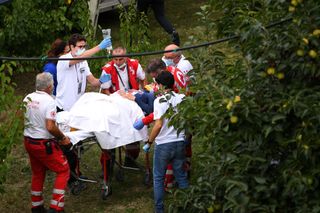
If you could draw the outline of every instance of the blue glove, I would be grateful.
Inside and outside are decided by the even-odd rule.
[[[148,143],[146,143],[143,147],[144,152],[148,153],[150,150],[150,144]]]
[[[133,126],[136,130],[141,130],[144,126],[144,122],[143,124],[142,118],[137,119],[134,123]]]
[[[98,46],[99,46],[100,50],[105,49],[108,47],[111,47],[112,45],[111,39],[112,38],[108,37],[106,38],[102,41],[101,42]]]
[[[108,74],[104,72],[103,72],[100,77],[99,80],[101,84],[105,83],[111,80],[111,78],[110,74]]]

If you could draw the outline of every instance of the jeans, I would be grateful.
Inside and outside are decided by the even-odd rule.
[[[139,105],[143,112],[148,115],[149,114],[153,112],[153,105],[155,98],[155,96],[153,92],[142,92],[144,93],[139,93],[135,94],[135,102]]]
[[[164,144],[155,145],[154,152],[153,165],[154,187],[154,192],[155,212],[160,213],[164,213],[164,203],[163,201],[165,192],[164,189],[164,182],[167,165],[172,162],[173,167],[173,171],[176,182],[177,181],[179,189],[184,189],[188,187],[187,172],[183,168],[185,160],[185,145],[184,141],[178,141],[176,142],[172,142]]]

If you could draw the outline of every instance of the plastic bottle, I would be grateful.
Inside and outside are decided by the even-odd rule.
[[[111,29],[102,29],[102,33],[104,40],[106,38],[110,38],[111,40]],[[110,55],[112,49],[112,45],[108,47],[107,46],[107,50]]]

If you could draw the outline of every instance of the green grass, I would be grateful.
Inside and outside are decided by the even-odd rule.
[[[100,213],[112,212],[119,213],[148,213],[153,212],[153,189],[143,185],[144,172],[137,172],[125,171],[125,182],[119,182],[113,179],[112,183],[113,195],[102,201],[100,194],[101,186],[99,176],[101,172],[99,159],[100,153],[98,146],[93,146],[88,152],[84,153],[82,161],[89,166],[82,165],[82,169],[83,173],[91,178],[99,180],[99,183],[88,184],[88,188],[78,196],[71,195],[69,191],[66,195],[65,206],[67,213],[89,213],[93,212]],[[29,212],[31,207],[30,204],[30,189],[31,173],[28,156],[24,149],[22,139],[13,150],[7,162],[11,167],[7,175],[7,181],[4,185],[6,192],[0,195],[0,212],[16,213],[17,212]],[[188,33],[195,29],[197,25],[197,20],[195,14],[201,5],[208,1],[205,0],[177,0],[173,1],[165,1],[166,11],[167,16],[180,34],[181,44],[183,47],[188,38]],[[170,38],[160,26],[155,19],[152,11],[150,10],[148,15],[151,28],[151,42],[164,44],[159,50],[163,49],[165,45],[170,44]],[[99,24],[104,28],[111,28],[113,41],[117,44],[119,36],[119,22],[116,11],[110,13],[102,14],[99,19]],[[54,173],[48,172],[44,189],[46,206],[51,198],[52,187],[54,178]],[[34,91],[33,85],[19,93],[24,94]],[[147,57],[142,59],[142,66],[146,66],[146,61],[151,57]],[[144,155],[141,151],[139,161],[143,164]],[[167,200],[172,199],[172,195],[166,195]],[[160,55],[152,57],[162,57]],[[189,55],[186,51],[185,55]]]

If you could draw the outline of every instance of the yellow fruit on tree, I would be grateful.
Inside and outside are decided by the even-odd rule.
[[[278,73],[277,76],[277,77],[279,80],[284,79],[285,75],[284,77],[284,73],[280,72],[282,73]]]
[[[316,58],[317,56],[317,52],[314,50],[310,50],[309,53],[308,53],[311,58]]]
[[[295,11],[295,7],[293,6],[289,6],[288,11],[290,12],[294,12]]]
[[[234,101],[236,103],[241,101],[241,100],[240,96],[235,96]]]
[[[303,140],[302,139],[302,135],[300,134],[295,138],[299,141]]]
[[[231,116],[230,118],[230,122],[233,123],[237,123],[238,121],[238,117],[236,116]]]
[[[315,29],[312,34],[315,36],[319,36],[320,34],[320,29]]]
[[[296,51],[296,54],[299,56],[303,56],[304,55],[304,51],[301,49],[300,49]]]
[[[267,69],[267,74],[269,75],[273,75],[275,73],[275,69],[272,67],[271,67]]]
[[[233,102],[230,100],[227,105],[226,108],[227,110],[231,110],[232,106],[233,106]]]
[[[291,0],[291,4],[294,6],[297,6],[298,4],[297,0]]]
[[[209,213],[213,213],[214,212],[214,208],[211,206],[207,208],[207,212]]]
[[[305,44],[309,44],[309,40],[306,38],[304,38],[302,39]]]

